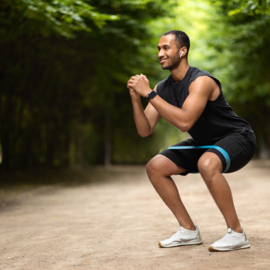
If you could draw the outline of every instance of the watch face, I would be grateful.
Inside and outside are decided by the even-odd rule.
[[[149,102],[150,100],[150,99],[154,98],[157,94],[155,93],[157,92],[153,91],[152,92],[151,91],[147,97],[146,97]]]
[[[152,91],[149,95],[150,99],[151,99],[156,96],[156,92],[154,91]]]

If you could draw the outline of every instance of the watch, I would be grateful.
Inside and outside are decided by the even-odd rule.
[[[152,90],[152,91],[145,96],[145,98],[149,101],[157,95],[155,91]]]

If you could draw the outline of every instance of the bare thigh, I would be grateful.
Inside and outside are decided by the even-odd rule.
[[[169,176],[182,173],[186,171],[186,170],[178,166],[168,158],[166,156],[162,155],[157,155],[149,161],[146,167],[146,168],[148,175],[151,174],[157,174],[165,176]]]

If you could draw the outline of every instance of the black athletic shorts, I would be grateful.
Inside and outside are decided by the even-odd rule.
[[[255,134],[250,130],[246,129],[242,129],[238,131],[233,133],[232,133],[218,141],[213,145],[199,145],[192,139],[188,139],[184,141],[172,146],[165,150],[160,153],[168,158],[172,161],[178,166],[186,170],[186,172],[180,174],[182,175],[186,175],[189,173],[198,173],[198,168],[197,164],[200,157],[206,152],[212,152],[216,154],[221,160],[223,167],[223,173],[229,173],[234,172],[242,168],[250,161],[254,154],[256,149],[256,139]]]

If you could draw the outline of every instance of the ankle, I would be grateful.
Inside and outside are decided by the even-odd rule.
[[[182,227],[187,230],[196,231],[197,228],[196,228],[194,224],[190,225],[186,224],[184,225],[179,225]]]
[[[243,233],[243,231],[241,227],[237,226],[238,227],[230,227],[233,231],[239,233]]]

